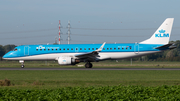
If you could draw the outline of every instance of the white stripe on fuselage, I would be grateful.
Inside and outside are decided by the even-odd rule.
[[[111,59],[122,59],[134,57],[145,55],[153,53],[161,52],[159,51],[147,51],[145,52],[137,52],[139,53],[131,52],[100,52],[99,55],[101,57],[96,57],[100,60]],[[62,56],[66,56],[71,57],[76,59],[76,57],[73,57],[78,54],[83,54],[81,53],[53,53],[51,54],[43,54],[39,55],[27,56],[23,57],[11,58],[5,58],[3,59],[12,60],[54,60],[59,57]]]

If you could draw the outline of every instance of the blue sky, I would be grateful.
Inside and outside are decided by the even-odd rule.
[[[71,24],[71,42],[69,42],[73,44],[86,43],[101,43],[106,42],[110,43],[119,42],[121,43],[138,42],[142,41],[150,37],[162,23],[166,18],[171,17],[175,18],[170,41],[180,40],[180,12],[179,14],[180,5],[179,7],[180,1],[178,0],[29,0],[31,1],[23,0],[0,0],[0,44],[2,45],[13,44],[17,45],[28,44],[43,44],[50,43],[50,44],[55,42],[55,37],[58,37],[58,23],[61,19],[61,25],[64,27],[60,30],[64,33],[61,36],[62,40],[62,44],[67,44],[67,25],[69,20]]]

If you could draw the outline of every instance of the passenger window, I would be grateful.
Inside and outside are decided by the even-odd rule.
[[[89,49],[90,51],[90,48]]]
[[[39,50],[42,51],[42,49]]]
[[[48,51],[50,50],[49,48]]]
[[[56,50],[57,50],[57,49],[56,48]]]
[[[69,50],[69,49],[70,48],[66,49]]]
[[[109,49],[112,50],[112,48]]]
[[[123,47],[122,49],[124,49]]]
[[[109,48],[106,49],[109,50]]]
[[[117,49],[120,50],[120,48]]]
[[[46,49],[43,50],[46,51]]]
[[[53,49],[52,48],[52,50],[53,50]]]
[[[113,49],[116,50],[116,48]]]
[[[65,49],[66,48],[62,49],[65,50]]]
[[[70,49],[73,50],[73,48]]]
[[[61,50],[61,49],[62,48],[58,49]]]
[[[83,49],[86,50],[86,48]]]
[[[98,48],[95,49],[98,50]]]
[[[82,48],[79,49],[82,50]]]
[[[105,50],[105,48],[102,49]]]
[[[94,48],[91,49],[94,50]]]
[[[38,51],[38,49],[35,50]]]

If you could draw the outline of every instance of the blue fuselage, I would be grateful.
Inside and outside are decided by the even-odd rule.
[[[101,45],[102,44],[62,44],[60,45],[24,45],[16,47],[13,51],[11,51],[5,55],[4,55],[3,59],[21,60],[22,57],[38,56],[43,55],[43,56],[53,54],[57,54],[57,56],[50,58],[47,57],[43,59],[43,57],[41,58],[37,58],[38,61],[38,59],[43,60],[53,60],[53,58],[66,54],[72,54],[74,55],[84,53],[92,52],[98,49]],[[152,52],[158,52],[162,50],[156,49],[155,48],[163,45],[161,44],[140,44],[136,43],[120,44],[116,43],[118,44],[105,44],[105,45],[100,53],[101,54],[105,53],[108,55],[110,55],[111,59],[114,59],[111,56],[112,53],[117,55],[115,58],[115,59],[119,59],[123,58],[117,54],[121,53],[128,53],[135,54],[132,56],[144,55],[146,54],[140,54],[144,52],[148,54]],[[26,58],[22,60],[27,60],[29,59],[27,58]],[[32,59],[30,58],[29,58],[30,61]],[[123,55],[123,57],[127,57],[125,56]],[[129,55],[128,56],[129,58]]]

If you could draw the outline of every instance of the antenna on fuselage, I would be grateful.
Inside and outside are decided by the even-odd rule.
[[[58,44],[57,41],[57,37],[55,37],[55,43],[53,44]]]

